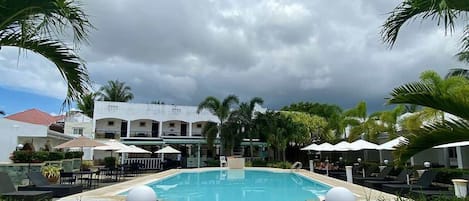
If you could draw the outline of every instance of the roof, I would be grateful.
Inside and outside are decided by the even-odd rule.
[[[63,115],[59,116],[53,116],[45,112],[41,111],[37,109],[30,109],[25,111],[10,115],[5,117],[6,118],[12,120],[29,123],[43,125],[48,126],[59,121],[63,119],[64,117]]]

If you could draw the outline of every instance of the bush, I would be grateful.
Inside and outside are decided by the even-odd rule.
[[[208,167],[219,167],[220,165],[220,161],[218,160],[210,159],[206,161]]]
[[[55,161],[62,160],[65,158],[65,154],[62,152],[49,152],[49,156],[47,160],[51,161]]]
[[[279,161],[281,162],[277,162],[267,163],[267,167],[278,168],[287,169],[291,168],[291,164],[292,165],[290,162],[286,161]]]
[[[16,163],[27,163],[31,161],[30,159],[31,155],[29,151],[14,151],[11,159],[13,161]]]
[[[74,152],[66,152],[64,155],[66,160],[67,159],[82,158],[83,154],[83,152],[81,151],[76,151]]]
[[[461,178],[462,178],[463,175],[469,175],[469,170],[454,169],[444,168],[434,168],[433,170],[438,172],[438,173],[435,179],[435,182],[448,184],[452,184],[452,179]]]
[[[252,167],[266,167],[267,165],[267,161],[261,160],[253,160],[252,163]]]
[[[114,157],[105,157],[104,159],[104,163],[106,168],[114,168],[116,165],[116,158]]]
[[[86,160],[82,161],[81,165],[81,169],[84,170],[89,170],[92,166],[93,168],[93,161],[91,160]]]
[[[47,160],[48,160],[49,156],[49,152],[45,151],[39,151],[35,152],[32,152],[32,162],[34,162],[41,163]]]

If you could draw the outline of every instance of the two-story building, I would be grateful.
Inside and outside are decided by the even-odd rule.
[[[197,113],[197,106],[187,106],[156,104],[145,104],[118,102],[95,101],[93,123],[93,128],[96,140],[105,139],[116,139],[127,145],[136,145],[147,150],[154,152],[166,145],[171,145],[182,152],[183,162],[188,167],[204,166],[200,163],[205,160],[207,155],[213,153],[208,153],[205,139],[202,135],[202,127],[209,122],[219,123],[218,118],[206,110]],[[140,154],[139,157],[154,158],[149,160],[157,160],[158,155],[144,155]],[[257,141],[255,141],[256,145],[266,145]],[[263,108],[257,107],[258,111],[266,111]],[[215,154],[219,154],[218,148]]]

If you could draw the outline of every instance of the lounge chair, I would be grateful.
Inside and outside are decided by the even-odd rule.
[[[409,194],[412,198],[425,198],[426,200],[430,200],[435,199],[440,197],[444,197],[446,198],[451,197],[455,197],[455,193],[454,190],[446,189],[438,189],[434,190],[411,190]],[[469,175],[465,175],[461,177],[464,179],[469,180]],[[467,184],[466,188],[469,188],[469,182],[468,185]]]
[[[62,197],[82,192],[83,191],[83,187],[82,185],[72,184],[50,184],[48,180],[39,172],[32,172],[28,174],[27,175],[33,185],[27,186],[22,186],[18,187],[18,191],[29,190],[48,191],[52,191],[53,193],[53,197]]]
[[[380,172],[379,172],[377,176],[373,177],[362,177],[358,176],[353,177],[353,181],[354,183],[363,185],[364,181],[373,181],[371,180],[377,181],[381,181],[386,180],[386,178],[392,170],[394,168],[390,167],[386,167]]]
[[[411,170],[405,169],[398,174],[395,180],[393,180],[386,178],[382,180],[366,180],[363,182],[365,186],[376,189],[381,189],[382,185],[385,184],[403,184],[407,183],[407,175],[410,174],[411,174]]]
[[[6,200],[18,200],[27,201],[48,200],[52,200],[53,195],[52,191],[17,191],[15,187],[7,173],[3,172],[0,172],[0,193],[3,199]]]
[[[395,194],[406,195],[412,190],[436,190],[440,188],[436,187],[432,187],[432,182],[436,176],[438,172],[430,170],[426,170],[422,175],[418,181],[414,184],[383,184],[382,186],[382,190],[386,192]]]

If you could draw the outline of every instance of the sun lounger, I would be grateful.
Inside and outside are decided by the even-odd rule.
[[[432,186],[432,182],[438,173],[436,171],[426,170],[422,175],[418,181],[414,184],[383,184],[382,186],[382,190],[389,193],[397,194],[402,195],[406,195],[412,190],[430,190],[435,189],[433,190],[439,189],[438,187],[434,187]]]
[[[447,198],[454,197],[455,197],[455,193],[454,190],[446,189],[437,189],[435,190],[411,190],[410,194],[409,195],[413,198],[424,198],[427,200],[431,200],[443,197]],[[461,177],[464,179],[469,180],[469,175],[465,175]],[[469,188],[469,182],[467,186],[466,188]]]
[[[390,167],[387,167],[383,169],[377,176],[373,177],[363,177],[357,176],[353,177],[353,181],[354,183],[362,185],[367,179],[368,181],[375,180],[386,180],[386,178],[392,170],[394,168]]]
[[[7,173],[3,172],[0,172],[0,193],[3,199],[8,200],[19,200],[26,201],[47,200],[52,200],[52,195],[53,195],[52,191],[17,191],[15,187]]]
[[[405,184],[407,181],[407,175],[410,174],[411,174],[411,170],[405,169],[398,174],[395,180],[393,180],[386,178],[382,180],[366,180],[363,182],[365,186],[376,189],[381,189],[382,185],[385,184]]]
[[[28,174],[28,177],[33,185],[27,186],[18,187],[18,191],[29,190],[48,191],[52,191],[53,193],[53,197],[62,197],[82,192],[84,190],[83,189],[82,185],[60,184],[50,184],[48,180],[39,172],[32,172]]]

